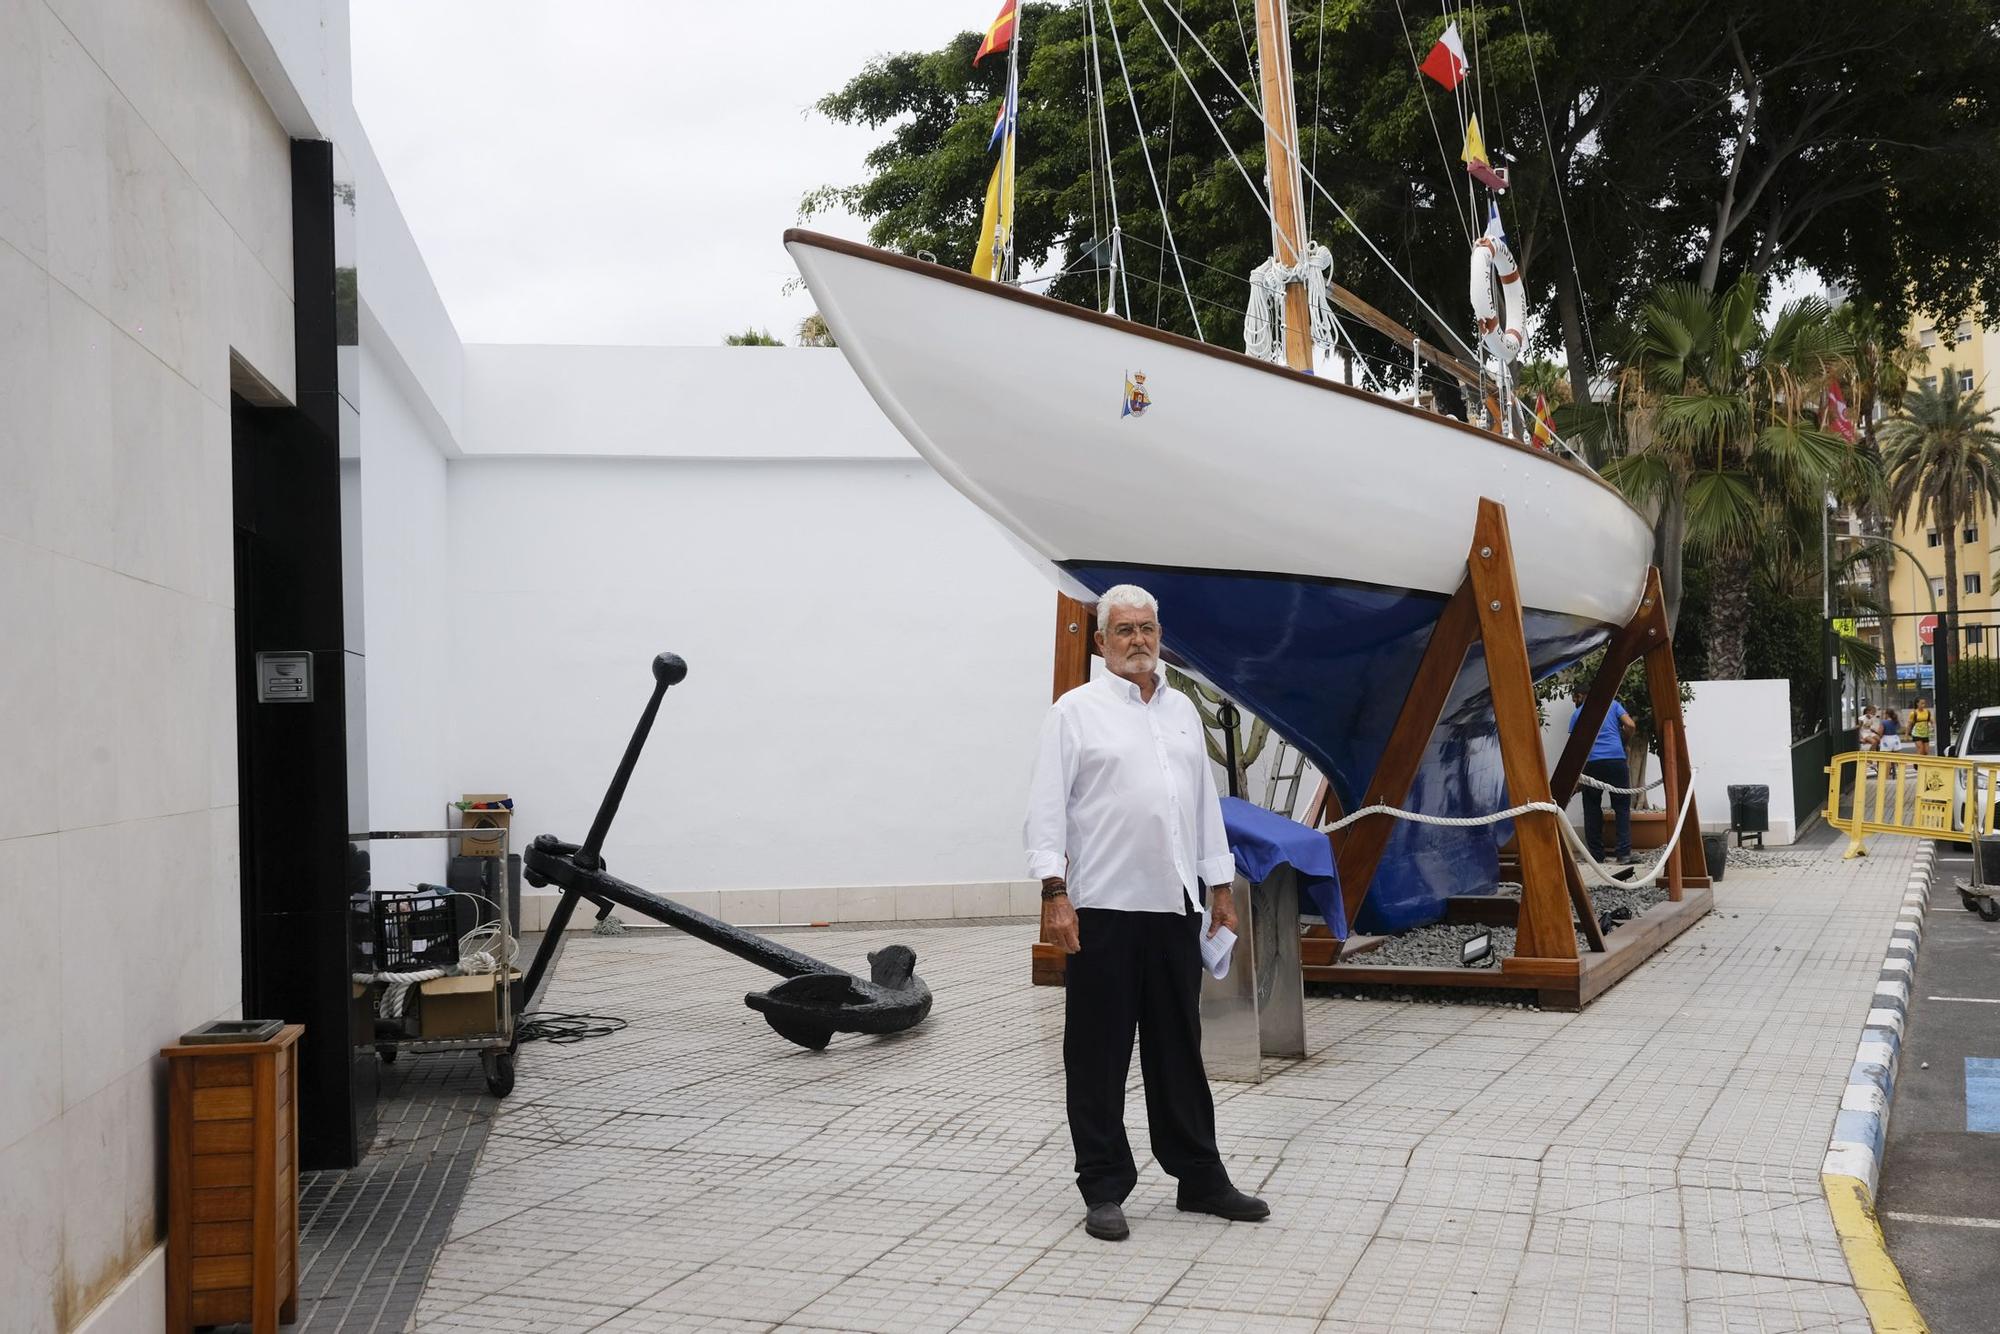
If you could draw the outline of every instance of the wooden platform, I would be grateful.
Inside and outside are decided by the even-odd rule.
[[[1495,968],[1427,968],[1351,963],[1309,964],[1303,969],[1306,982],[1420,988],[1503,988],[1535,991],[1541,1009],[1574,1012],[1604,993],[1659,949],[1695,924],[1713,905],[1712,890],[1704,887],[1688,889],[1680,902],[1662,902],[1608,934],[1604,952],[1585,951],[1575,960],[1504,960]]]

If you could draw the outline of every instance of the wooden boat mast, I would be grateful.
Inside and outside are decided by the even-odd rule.
[[[1255,21],[1266,135],[1268,189],[1274,223],[1273,244],[1277,263],[1297,274],[1305,249],[1300,170],[1295,150],[1299,141],[1292,77],[1289,30],[1285,0],[1255,0]],[[1310,313],[1306,283],[1294,276],[1285,285],[1285,356],[1288,367],[1309,372],[1314,369]]]

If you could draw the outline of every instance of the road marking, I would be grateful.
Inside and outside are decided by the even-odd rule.
[[[1933,995],[1925,998],[1929,1001],[1956,1003],[1967,1003],[2000,1004],[2000,998],[1972,998],[1939,996]]]
[[[1893,1211],[1886,1211],[1884,1217],[1900,1222],[2000,1230],[2000,1219],[1944,1216]]]
[[[1968,1132],[2000,1133],[2000,1059],[1965,1057],[1966,1127]]]

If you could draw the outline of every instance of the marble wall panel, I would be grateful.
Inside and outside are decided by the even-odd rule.
[[[43,128],[41,0],[0,0],[0,242],[14,247],[39,266],[47,264],[47,223]]]
[[[37,1035],[34,1041],[23,1043],[0,1083],[0,1146],[12,1145],[58,1114],[62,1106],[62,1045],[52,1037],[60,1031],[60,920],[51,903],[59,888],[58,837],[49,835],[0,841],[0,919],[9,925],[0,934],[0,1010],[16,1030]],[[0,1198],[8,1198],[4,1185],[0,1185]],[[0,1292],[12,1290],[0,1279]]]
[[[63,1216],[68,1185],[63,1176],[65,1123],[52,1119],[29,1134],[0,1147],[0,1197],[8,1203],[0,1212],[0,1291],[7,1299],[0,1307],[0,1331],[23,1334],[60,1328],[57,1274],[61,1264],[63,1244]]]
[[[48,401],[45,388],[49,374],[49,329],[48,282],[45,272],[22,252],[0,244],[0,403],[6,406],[0,413],[0,537],[34,539],[34,484],[47,470]]]
[[[0,763],[0,840],[55,831],[58,819],[57,780],[61,730],[57,706],[60,660],[55,637],[38,632],[52,621],[55,611],[53,580],[55,558],[40,549],[0,537],[0,627],[32,627],[29,633],[9,633],[5,650],[0,652],[0,738],[4,738],[5,761]]]
[[[34,469],[30,472],[35,539],[52,551],[100,566],[112,565],[115,540],[114,506],[112,352],[123,336],[90,305],[61,282],[48,283],[49,375],[45,385],[48,431]]]

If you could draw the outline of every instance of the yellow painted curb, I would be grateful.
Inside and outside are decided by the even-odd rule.
[[[1929,1334],[1929,1328],[1918,1311],[1886,1246],[1866,1183],[1854,1177],[1828,1173],[1822,1175],[1822,1183],[1850,1271],[1877,1334]]]

